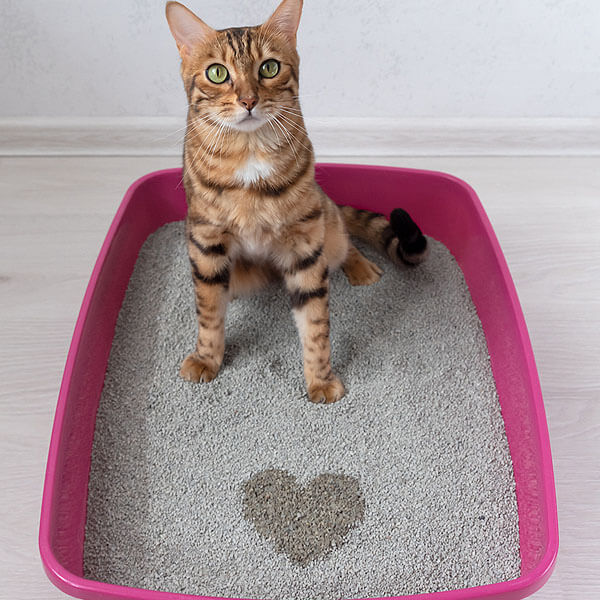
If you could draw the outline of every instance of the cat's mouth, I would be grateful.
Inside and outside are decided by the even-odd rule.
[[[261,127],[265,122],[265,120],[253,113],[248,112],[236,121],[231,124],[233,128],[237,129],[241,131],[253,131]]]

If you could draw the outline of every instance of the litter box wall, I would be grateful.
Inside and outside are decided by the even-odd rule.
[[[406,169],[345,165],[317,165],[317,179],[333,198],[359,208],[367,208],[388,214],[397,204],[407,209],[426,234],[443,242],[453,253],[463,271],[486,336],[513,462],[518,506],[522,575],[516,580],[475,588],[415,596],[410,598],[501,598],[505,600],[527,596],[543,585],[551,573],[558,547],[555,492],[548,435],[540,389],[529,339],[512,280],[492,229],[473,190],[461,180],[443,174]],[[179,168],[149,174],[131,185],[112,223],[91,276],[70,347],[57,406],[47,466],[40,527],[40,552],[48,577],[64,592],[86,599],[115,598],[182,598],[182,595],[136,590],[83,579],[83,546],[88,481],[95,420],[117,317],[139,249],[149,234],[167,222],[183,219],[187,210]]]

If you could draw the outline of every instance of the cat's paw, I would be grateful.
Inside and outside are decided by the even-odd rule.
[[[211,361],[204,358],[200,359],[196,353],[190,353],[184,360],[181,365],[180,372],[180,376],[186,380],[196,383],[201,382],[211,382],[216,376],[220,366]]]
[[[339,378],[334,376],[329,381],[321,381],[313,383],[308,386],[308,394],[310,402],[321,404],[328,404],[336,402],[344,396],[345,390],[344,386]]]
[[[351,247],[348,252],[346,259],[342,266],[342,268],[351,285],[357,286],[360,285],[369,285],[378,282],[383,272],[379,266],[369,260],[358,251],[355,247]]]
[[[351,285],[358,286],[370,285],[377,282],[381,277],[383,271],[379,266],[365,258],[362,261],[354,263],[351,268],[344,267],[344,271]]]

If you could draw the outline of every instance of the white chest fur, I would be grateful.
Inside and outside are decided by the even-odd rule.
[[[240,253],[247,258],[256,260],[267,259],[271,253],[269,246],[265,244],[265,240],[261,240],[254,236],[247,236],[240,241]]]
[[[269,161],[257,158],[254,154],[250,154],[245,163],[241,164],[235,172],[234,176],[237,181],[243,185],[248,186],[258,182],[260,178],[264,179],[268,178],[273,172],[273,166]]]

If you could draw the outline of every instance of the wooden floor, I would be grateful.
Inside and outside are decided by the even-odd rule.
[[[512,272],[529,329],[541,379],[551,439],[558,496],[561,545],[555,573],[545,587],[533,596],[537,600],[582,600],[600,597],[600,342],[600,158],[396,158],[345,161],[445,170],[466,180],[476,189],[492,222]],[[0,599],[56,599],[64,597],[44,576],[37,550],[37,532],[45,462],[56,399],[70,339],[87,281],[107,228],[126,189],[133,180],[149,171],[180,165],[173,157],[23,158],[0,158],[0,499]]]

